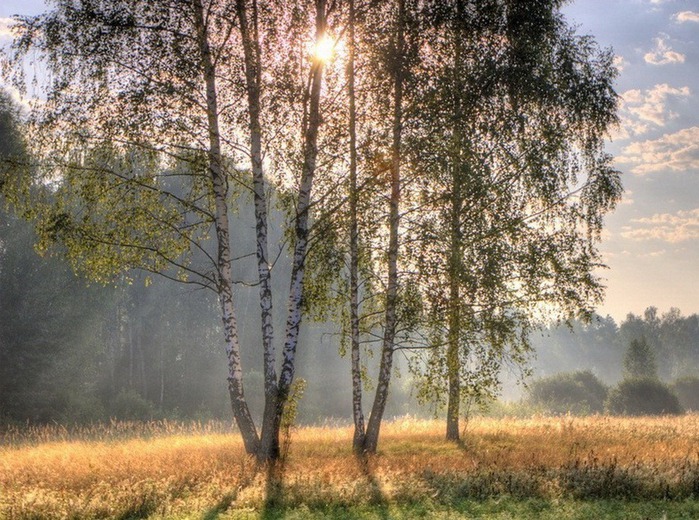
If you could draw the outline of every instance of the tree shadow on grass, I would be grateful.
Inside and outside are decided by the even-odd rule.
[[[276,463],[268,463],[266,466],[265,498],[260,518],[264,520],[270,520],[283,517],[285,511],[285,507],[283,493],[284,461],[280,461]]]
[[[208,510],[202,515],[201,520],[217,520],[221,514],[225,513],[230,507],[233,503],[235,499],[235,493],[228,493],[221,498],[218,503]]]
[[[244,460],[241,465],[240,478],[237,490],[232,491],[223,495],[215,504],[203,513],[200,520],[217,520],[220,516],[228,511],[235,502],[240,492],[254,483],[259,470],[259,468],[256,462],[252,463],[252,457]],[[249,465],[254,464],[254,466]]]
[[[380,482],[378,480],[372,467],[372,458],[366,454],[357,454],[357,461],[369,487],[370,497],[370,504],[377,509],[380,518],[388,520],[390,518],[389,513],[388,502],[382,490]]]
[[[266,465],[266,480],[265,499],[260,517],[263,520],[274,520],[284,517],[288,505],[284,499],[284,463]],[[379,518],[387,520],[390,518],[388,501],[385,496],[373,469],[371,457],[363,454],[357,456],[356,460],[368,486],[369,496],[369,505],[378,513]],[[332,504],[325,504],[332,507]]]

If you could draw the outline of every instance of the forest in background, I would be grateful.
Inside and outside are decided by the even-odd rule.
[[[89,284],[75,275],[65,261],[55,257],[41,258],[34,250],[35,237],[30,223],[2,211],[0,215],[0,416],[5,423],[66,423],[126,419],[174,418],[185,419],[229,419],[230,405],[224,379],[227,369],[215,307],[216,295],[156,277],[151,280],[136,272],[116,285]],[[659,377],[666,383],[699,371],[699,315],[683,316],[678,308],[662,313],[650,306],[642,316],[630,314],[619,325],[610,317],[595,316],[589,323],[575,321],[568,325],[551,325],[531,334],[535,354],[531,358],[532,375],[524,382],[559,373],[590,369],[604,384],[615,384],[622,378],[625,353],[632,339],[645,338],[655,354]],[[300,375],[308,385],[299,407],[299,420],[307,424],[330,419],[351,421],[349,358],[339,356],[341,334],[331,323],[314,322],[307,327]],[[397,357],[401,375],[390,393],[388,415],[432,415],[434,407],[418,403],[404,356]],[[241,299],[241,336],[255,336],[255,296],[253,287]],[[503,372],[503,400],[514,401],[526,394],[517,373]],[[262,413],[263,397],[252,393],[248,396],[254,414]],[[253,389],[263,376],[253,369],[244,375]],[[246,366],[259,367],[259,359],[246,359]]]
[[[118,419],[182,418],[187,419],[230,419],[230,405],[226,384],[227,365],[221,338],[221,324],[216,315],[217,298],[210,292],[134,271],[115,285],[91,284],[75,275],[68,264],[59,257],[41,257],[34,251],[35,237],[32,224],[0,210],[0,420],[4,422],[65,423]],[[351,403],[346,397],[351,386],[349,360],[338,355],[340,337],[337,328],[325,323],[310,323],[304,333],[309,346],[301,355],[304,359],[298,375],[309,384],[301,405],[301,419],[307,422],[351,416]],[[241,288],[240,336],[253,342],[258,329],[256,312],[255,287]],[[394,386],[390,415],[410,414],[417,403],[410,395],[408,380],[404,377]],[[262,413],[263,395],[248,394],[253,414]],[[253,389],[262,380],[262,373],[253,369],[244,374]],[[260,366],[253,353],[244,360],[247,366]],[[236,263],[240,277],[247,266],[242,261]],[[277,269],[286,268],[281,261]]]

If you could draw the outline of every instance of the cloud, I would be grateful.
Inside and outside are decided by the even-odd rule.
[[[13,36],[13,34],[11,30],[11,26],[15,23],[14,19],[6,17],[0,17],[0,39],[5,38],[9,38]]]
[[[675,14],[674,17],[679,23],[691,22],[695,22],[699,23],[699,12],[687,11],[683,11]]]
[[[667,171],[685,172],[690,171],[699,172],[699,126],[695,126],[670,134],[666,134],[657,139],[635,142],[625,147],[615,161],[620,163],[634,165],[631,169],[632,172],[641,175],[649,173]]]
[[[626,226],[621,233],[621,236],[628,239],[639,241],[650,240],[658,240],[671,243],[676,243],[699,239],[699,207],[691,210],[681,210],[673,214],[669,213],[656,214],[645,218],[633,219],[631,222],[640,226],[636,227]]]
[[[633,191],[626,189],[623,194],[620,202],[618,203],[621,205],[633,205],[634,203],[633,195]]]
[[[678,117],[678,113],[672,110],[672,105],[679,100],[689,98],[691,94],[689,87],[673,87],[667,84],[660,84],[646,90],[635,89],[629,90],[621,94],[620,112],[621,120],[621,126],[613,136],[614,139],[626,139],[644,134],[650,130],[652,126],[663,127],[669,121]]]
[[[638,255],[642,257],[653,258],[664,256],[667,252],[667,251],[663,249],[663,250],[652,251],[644,254]]]
[[[684,98],[689,97],[691,93],[689,87],[685,86],[680,88],[672,87],[667,84],[659,84],[649,90],[641,91],[636,89],[628,91],[622,95],[624,106],[628,112],[636,116],[639,120],[653,123],[658,126],[664,126],[668,120],[676,118],[678,114],[668,109],[668,98]]]
[[[633,256],[631,252],[627,250],[624,250],[620,252],[605,251],[603,254],[605,258],[613,258],[628,257]]]
[[[670,38],[664,34],[660,34],[659,37],[655,38],[655,47],[652,51],[645,54],[643,59],[648,63],[654,65],[663,65],[675,63],[683,63],[685,60],[685,55],[672,50],[666,41]]]
[[[621,72],[629,65],[629,62],[621,55],[615,55],[613,61],[614,66]]]

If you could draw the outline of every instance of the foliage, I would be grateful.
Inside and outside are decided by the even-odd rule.
[[[176,284],[163,280],[155,280],[146,287],[146,278],[135,273],[116,287],[93,285],[72,273],[68,265],[58,257],[40,257],[34,250],[35,236],[29,223],[0,210],[0,312],[4,318],[0,322],[0,415],[6,420],[37,423],[52,421],[67,423],[103,420],[109,417],[128,418],[112,407],[115,397],[122,392],[147,400],[150,408],[158,408],[163,415],[192,417],[202,412],[209,417],[221,417],[227,410],[225,388],[221,388],[220,380],[225,377],[219,343],[219,330],[212,311],[215,302],[207,292],[184,291]],[[149,418],[150,414],[141,415],[137,418]]]
[[[96,395],[97,380],[89,377],[90,370],[96,366],[105,337],[101,321],[110,305],[110,292],[85,286],[85,281],[75,276],[66,264],[57,259],[41,259],[33,249],[35,237],[30,224],[0,209],[0,333],[0,416],[7,420],[32,422],[94,420],[102,418],[99,401]]]
[[[610,390],[605,406],[607,412],[616,415],[628,415],[632,416],[649,415],[675,415],[684,413],[678,399],[668,386],[653,378],[632,378],[623,380],[615,387]]]
[[[532,362],[534,373],[553,374],[561,372],[571,372],[584,368],[589,368],[606,384],[618,381],[621,377],[624,349],[622,345],[618,326],[610,316],[604,317],[595,314],[588,320],[574,319],[564,323],[553,323],[529,336],[536,355]]]
[[[113,417],[128,421],[148,421],[153,419],[154,412],[152,404],[143,398],[139,393],[134,390],[121,390],[116,396],[111,404],[110,411]]]
[[[625,355],[632,341],[644,338],[650,349],[657,365],[657,375],[664,381],[671,381],[682,377],[693,376],[699,369],[699,314],[692,314],[683,316],[679,309],[673,308],[662,314],[654,307],[649,307],[641,316],[630,314],[617,325],[612,318],[594,315],[590,321],[573,320],[565,324],[548,325],[541,334],[533,334],[530,338],[537,355],[533,362],[534,372],[551,373],[573,371],[583,367],[589,367],[607,384],[615,383],[623,376]]]
[[[24,137],[21,132],[20,115],[19,109],[5,90],[0,89],[0,198],[0,205],[16,202],[20,193],[25,193],[26,187],[17,174],[17,165],[26,163],[27,153]]]
[[[658,365],[658,373],[661,379],[670,380],[695,374],[699,369],[699,315],[682,316],[680,309],[672,308],[661,315],[656,307],[648,307],[642,315],[629,314],[620,327],[620,335],[624,344],[628,344],[631,340],[644,337],[653,351]]]
[[[14,196],[35,212],[41,250],[61,250],[77,269],[102,282],[112,282],[135,268],[213,290],[218,297],[229,369],[228,386],[234,414],[249,451],[273,453],[283,409],[292,383],[303,310],[327,319],[331,293],[346,290],[335,278],[344,269],[342,208],[345,204],[346,120],[342,54],[327,64],[307,51],[307,44],[327,31],[343,34],[345,2],[201,1],[111,1],[57,2],[43,15],[20,19],[8,69],[21,87],[24,59],[40,59],[50,70],[44,92],[47,103],[37,103],[27,122],[37,167],[23,171],[38,193],[36,202]],[[424,365],[435,395],[458,384],[456,398],[491,394],[504,362],[523,363],[529,350],[528,333],[536,324],[531,316],[545,303],[566,315],[588,315],[603,290],[594,272],[601,262],[596,248],[604,216],[617,202],[622,186],[603,145],[607,130],[616,120],[613,55],[567,26],[557,1],[537,2],[534,7],[504,0],[470,3],[400,1],[371,3],[358,19],[360,132],[360,208],[370,208],[360,224],[363,274],[385,289],[385,300],[362,308],[368,315],[385,306],[386,321],[362,324],[367,336],[384,333],[381,377],[369,430],[376,432],[385,405],[396,337],[409,347],[420,343],[416,331],[439,338]],[[285,334],[274,334],[266,194],[274,182],[289,213],[280,255],[293,252]],[[256,251],[262,337],[251,337],[241,346],[238,319],[242,291],[233,275],[232,258]],[[145,332],[123,312],[120,325],[136,332],[129,346],[127,385],[112,378],[112,393],[137,387],[141,396],[154,392],[147,382]],[[242,359],[261,342],[263,348],[264,420],[260,437],[244,396]],[[252,219],[230,222],[239,202],[229,185],[255,193],[255,245],[239,252],[228,228],[251,229]],[[453,353],[445,363],[437,358],[446,343]],[[159,402],[164,403],[165,384],[161,376]],[[274,338],[282,338],[283,349],[275,350]],[[366,289],[367,300],[383,292]],[[283,357],[278,377],[276,351]]]
[[[291,387],[289,396],[281,418],[280,428],[281,432],[281,449],[280,462],[282,466],[286,463],[292,440],[292,431],[296,428],[298,416],[298,407],[307,385],[305,379],[296,379]]]
[[[422,365],[427,385],[434,384],[433,394],[449,393],[449,409],[464,389],[473,389],[474,374],[487,374],[480,387],[497,391],[500,368],[506,364],[523,366],[530,351],[529,333],[541,324],[534,317],[545,309],[558,318],[589,317],[602,294],[602,285],[594,273],[601,260],[597,249],[603,218],[615,205],[621,193],[620,177],[604,150],[604,135],[616,119],[615,71],[610,50],[601,50],[591,37],[577,35],[561,15],[558,2],[537,2],[536,6],[504,2],[428,2],[425,30],[429,40],[417,73],[420,79],[414,138],[416,167],[422,176],[411,195],[422,204],[406,233],[421,246],[411,248],[425,295],[426,327],[434,330]]]
[[[608,391],[607,387],[589,370],[570,373],[563,373],[536,380],[529,384],[528,388],[530,404],[556,414],[572,413],[578,415],[604,412],[604,404]]]
[[[653,379],[657,378],[657,366],[654,353],[644,336],[640,338],[632,340],[625,354],[624,361],[625,376],[629,378],[648,378]]]
[[[670,387],[673,392],[678,397],[681,407],[687,411],[691,411],[695,412],[699,411],[699,377],[686,376],[678,379],[673,382]]]
[[[320,96],[340,84],[323,84],[324,63],[307,50],[307,45],[333,24],[333,7],[324,2],[265,2],[198,0],[188,3],[143,0],[124,3],[117,0],[100,2],[56,3],[43,15],[19,19],[7,71],[21,88],[25,60],[38,59],[50,70],[51,81],[41,81],[47,103],[37,104],[27,120],[38,168],[24,172],[44,196],[36,207],[41,248],[61,249],[76,269],[97,280],[110,283],[131,269],[147,270],[178,281],[211,289],[218,297],[229,371],[228,384],[233,414],[250,451],[272,458],[278,441],[280,416],[294,376],[296,347],[302,319],[306,259],[313,203],[312,190],[315,173],[330,173],[335,162],[333,154],[319,155],[319,148],[334,140],[333,136],[318,136],[326,101]],[[245,401],[240,338],[236,316],[240,311],[232,259],[249,256],[249,251],[238,251],[229,231],[235,226],[229,217],[237,210],[234,188],[254,192],[254,228],[249,221],[238,227],[253,237],[261,304],[265,414],[260,436]],[[292,253],[291,277],[284,286],[291,287],[285,333],[276,335],[283,343],[283,362],[276,378],[270,270],[274,262],[268,252],[267,192],[274,181],[291,202],[287,225],[290,243],[281,245],[279,253]],[[326,286],[320,280],[307,296]]]

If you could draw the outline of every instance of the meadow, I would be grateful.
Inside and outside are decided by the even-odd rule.
[[[407,418],[384,424],[379,454],[361,461],[351,453],[351,428],[328,425],[293,429],[285,460],[279,469],[261,468],[245,455],[238,435],[222,423],[117,423],[73,429],[58,426],[35,428],[7,428],[0,433],[0,519],[76,518],[193,518],[206,520],[248,518],[364,518],[368,519],[451,518],[615,518],[644,519],[699,518],[699,428],[699,414],[674,417],[616,418],[604,417],[471,418],[466,427],[461,445],[442,441],[443,423]]]

